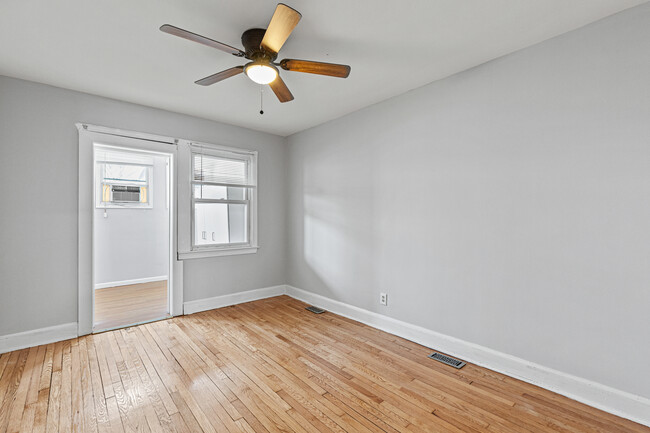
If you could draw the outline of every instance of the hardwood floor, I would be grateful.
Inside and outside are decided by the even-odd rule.
[[[330,313],[315,315],[304,310],[305,304],[285,296],[273,298],[3,354],[0,358],[0,432],[265,432],[613,432],[650,432],[647,428],[581,404],[548,391],[470,364],[458,371],[427,358],[430,349]]]
[[[99,289],[95,291],[94,331],[98,331],[117,328],[167,317],[168,313],[167,281],[156,281],[144,283]]]

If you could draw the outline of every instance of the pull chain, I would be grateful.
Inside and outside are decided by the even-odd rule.
[[[262,115],[264,114],[263,107],[263,85],[260,84],[260,115]]]

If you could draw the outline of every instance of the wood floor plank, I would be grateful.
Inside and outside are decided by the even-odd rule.
[[[28,356],[25,363],[25,367],[21,375],[17,380],[19,384],[14,394],[11,402],[5,397],[9,411],[8,422],[6,430],[9,433],[17,433],[20,428],[30,383],[32,376],[32,372],[39,348],[33,347],[28,350]]]
[[[105,343],[103,335],[104,334],[94,335],[93,341],[93,345],[99,369],[99,373],[105,399],[107,399],[115,395],[112,385],[114,379],[111,378],[119,376],[117,374],[113,375],[111,367],[109,367],[109,362],[104,351]]]
[[[84,362],[87,363],[86,380],[86,387],[84,387],[84,397],[85,405],[89,408],[85,411],[87,418],[87,422],[91,424],[96,423],[97,427],[96,430],[100,433],[106,433],[110,431],[110,424],[104,389],[101,378],[101,373],[95,345],[95,336],[89,336],[86,340],[86,350],[82,357]],[[89,390],[85,388],[89,386]]]
[[[71,346],[71,379],[72,383],[71,390],[71,408],[72,414],[71,431],[76,433],[77,432],[91,431],[91,426],[85,424],[84,413],[83,390],[84,385],[81,381],[81,375],[82,371],[79,346],[86,338],[82,338],[77,340],[73,340]]]
[[[28,432],[147,433],[151,432],[266,433],[356,432],[361,433],[529,433],[536,432],[571,433],[650,433],[650,428],[598,410],[543,389],[471,364],[458,371],[427,359],[430,349],[332,313],[315,315],[304,310],[306,304],[286,296],[281,296],[22,350],[0,354],[0,432]]]
[[[11,410],[13,406],[13,402],[22,379],[22,375],[27,361],[29,350],[25,349],[16,354],[15,359],[8,361],[12,364],[8,368],[9,370],[3,379],[3,389],[0,389],[0,432],[6,432],[9,425],[12,420],[11,414]]]
[[[22,415],[22,420],[18,432],[33,431],[35,418],[38,396],[41,372],[44,362],[46,350],[46,346],[39,346],[37,349],[37,354],[33,364],[31,377],[29,380],[29,385]]]
[[[110,425],[110,433],[124,433],[125,431],[122,421],[117,402],[117,397],[114,395],[106,399],[106,404],[108,417]]]
[[[59,399],[59,431],[66,432],[72,431],[72,374],[71,355],[72,343],[77,341],[75,340],[68,340],[63,342],[61,366],[61,381]]]
[[[48,403],[48,407],[46,423],[46,429],[47,433],[58,432],[59,428],[60,398],[62,374],[61,368],[62,364],[62,350],[64,342],[58,342],[55,346],[53,356],[52,375]]]
[[[124,340],[122,334],[123,330],[118,330],[111,335],[115,337],[116,346],[115,350],[120,352],[118,367],[120,374],[122,385],[129,399],[129,407],[136,408],[138,415],[137,420],[139,427],[138,431],[143,430],[145,426],[153,433],[159,433],[163,431],[162,425],[155,412],[144,387],[138,375],[134,364],[128,352],[128,346]]]
[[[128,357],[134,382],[142,389],[145,396],[148,401],[147,406],[154,410],[147,410],[146,413],[149,424],[154,431],[162,431],[169,432],[173,431],[171,419],[149,375],[144,367],[141,359],[134,344],[131,343],[130,330],[122,330],[121,335],[124,339],[123,352]]]
[[[151,348],[151,350],[147,350],[144,345],[140,338],[142,332],[137,328],[132,328],[133,333],[129,339],[129,341],[137,352],[144,370],[141,374],[146,374],[154,387],[155,387],[155,391],[162,402],[168,415],[172,415],[178,412],[178,409],[172,399],[167,388],[161,378],[162,367],[157,370],[152,359],[155,359],[155,348]]]
[[[2,378],[3,374],[8,362],[9,358],[11,354],[9,353],[3,353],[5,354],[0,354],[0,381]]]

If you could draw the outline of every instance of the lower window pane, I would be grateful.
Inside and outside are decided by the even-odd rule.
[[[196,203],[194,217],[194,246],[202,246],[237,243],[245,243],[248,241],[247,236],[247,204],[211,203]]]

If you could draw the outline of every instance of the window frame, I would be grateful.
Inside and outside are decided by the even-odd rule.
[[[187,175],[183,177],[187,184],[187,188],[183,188],[187,193],[187,231],[188,235],[179,247],[178,259],[187,259],[242,254],[256,253],[259,247],[257,241],[257,176],[258,152],[254,151],[212,144],[187,141],[179,144],[183,149]],[[209,156],[248,161],[248,204],[247,227],[248,241],[244,242],[212,245],[195,245],[195,203],[241,203],[243,200],[213,199],[195,199],[193,187],[202,183],[194,180],[194,155],[202,153]]]
[[[97,192],[95,191],[96,200],[95,207],[98,209],[153,209],[153,166],[149,164],[124,162],[104,161],[95,159],[95,166]],[[102,189],[105,184],[111,186],[116,185],[137,186],[146,188],[147,202],[119,202],[110,201],[106,202],[102,201]],[[120,165],[130,165],[146,168],[146,183],[143,185],[128,185],[129,181],[119,181],[105,182],[105,172],[107,164]],[[112,196],[112,192],[109,194]]]

